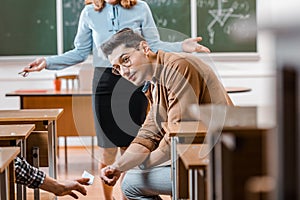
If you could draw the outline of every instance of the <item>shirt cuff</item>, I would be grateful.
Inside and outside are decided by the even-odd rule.
[[[152,143],[154,142],[152,142],[148,139],[146,139],[141,137],[137,137],[131,142],[134,143],[139,144],[145,147],[151,151],[155,150],[156,148],[156,146]]]

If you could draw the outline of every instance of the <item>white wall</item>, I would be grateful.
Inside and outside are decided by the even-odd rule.
[[[275,68],[273,52],[274,48],[272,35],[267,32],[260,32],[258,39],[258,48],[259,60],[255,61],[213,61],[209,62],[219,75],[225,86],[242,86],[249,87],[253,90],[249,93],[233,94],[231,96],[237,105],[246,105],[250,104],[259,105],[264,105],[272,103],[273,99]],[[31,73],[26,79],[17,74],[24,66],[34,59],[34,57],[22,57],[17,59],[5,57],[6,58],[0,57],[0,105],[0,109],[19,109],[19,103],[18,98],[12,97],[5,97],[5,94],[12,91],[20,89],[53,89],[53,81],[55,73],[60,74],[79,73],[80,69],[84,69],[91,68],[91,59],[89,59],[84,63],[63,70],[57,71],[44,70],[38,73]],[[85,81],[91,81],[91,78],[85,78]]]
[[[33,57],[21,57],[23,58],[13,59],[14,58],[6,59],[0,58],[0,109],[3,110],[20,109],[20,101],[18,97],[6,97],[5,94],[16,90],[23,89],[53,89],[53,81],[55,73],[60,74],[66,74],[79,73],[80,68],[84,68],[86,69],[91,68],[91,63],[88,59],[87,64],[81,64],[64,70],[58,71],[53,71],[45,70],[41,72],[37,73],[31,73],[28,77],[24,78],[17,74],[23,67],[34,59]],[[82,145],[86,146],[90,146],[91,142],[90,137],[68,137],[68,145],[80,146]],[[91,78],[85,78],[85,81],[89,83],[80,85],[91,85]],[[62,138],[59,141],[60,146],[64,144]]]

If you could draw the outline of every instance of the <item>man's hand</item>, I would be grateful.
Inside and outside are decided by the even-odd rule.
[[[69,181],[59,182],[56,180],[49,177],[47,175],[43,183],[40,187],[40,189],[51,192],[57,196],[62,196],[69,195],[76,199],[78,199],[78,197],[75,191],[79,192],[83,195],[87,195],[87,192],[84,186],[82,185],[89,185],[88,182],[89,182],[89,178],[81,178],[74,181]]]
[[[111,165],[101,169],[100,173],[100,177],[104,182],[106,184],[110,186],[114,186],[119,178],[122,172],[121,171],[117,169],[117,167]]]
[[[208,53],[210,52],[209,48],[208,48],[204,46],[199,44],[198,42],[202,41],[202,37],[198,37],[194,38],[189,38],[184,40],[182,44],[182,48],[184,52],[192,53],[193,52],[203,52]]]

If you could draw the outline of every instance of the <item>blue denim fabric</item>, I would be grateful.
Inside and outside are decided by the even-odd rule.
[[[169,166],[155,167],[147,170],[133,169],[127,172],[122,183],[122,190],[126,197],[130,200],[161,200],[160,195],[171,195],[171,169],[170,164]]]

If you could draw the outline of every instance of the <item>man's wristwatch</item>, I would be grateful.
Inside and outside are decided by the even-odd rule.
[[[150,157],[150,153],[145,160],[139,165],[138,164],[139,169],[144,170],[148,168],[147,163]]]

